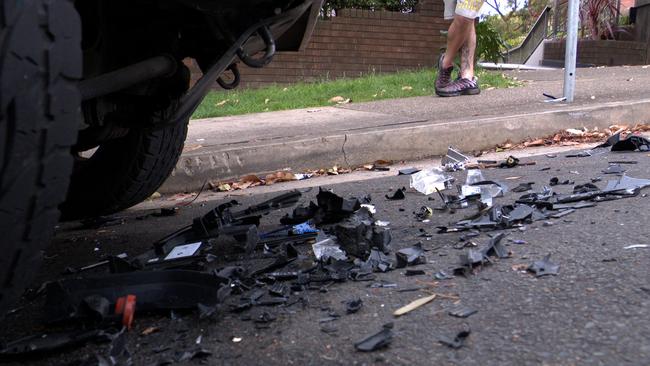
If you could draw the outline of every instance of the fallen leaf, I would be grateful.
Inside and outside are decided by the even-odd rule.
[[[223,100],[215,104],[215,106],[222,106],[226,104],[229,100],[227,99],[225,100]]]
[[[270,101],[269,97],[268,99],[267,97],[264,101],[264,104],[268,104]]]
[[[329,102],[334,103],[339,103],[345,100],[345,98],[341,96],[336,96],[329,99]]]
[[[527,270],[529,266],[528,264],[516,264],[511,267],[513,271],[527,271]]]
[[[401,89],[404,91],[409,91],[413,89],[412,86],[403,86]]]
[[[278,172],[270,174],[265,177],[265,185],[269,185],[277,183],[282,182],[297,180],[296,176],[291,172],[283,171],[278,171]]]
[[[541,146],[545,145],[545,141],[542,139],[538,139],[533,141],[527,142],[524,143],[524,146],[529,147],[537,146]]]
[[[141,335],[145,336],[159,331],[159,328],[155,327],[148,327],[142,331],[141,334]]]

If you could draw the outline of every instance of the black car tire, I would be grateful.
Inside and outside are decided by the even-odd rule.
[[[0,318],[20,295],[35,273],[41,260],[43,248],[50,240],[59,216],[58,206],[65,198],[73,165],[71,146],[75,144],[81,117],[80,110],[81,100],[77,85],[82,73],[81,29],[80,20],[72,1],[24,0],[0,0],[0,244]]]
[[[182,151],[187,132],[188,121],[158,129],[131,129],[127,135],[101,144],[95,153],[87,159],[80,159],[76,162],[68,196],[61,209],[64,220],[79,219],[111,214],[139,203],[151,196],[162,184],[171,173]]]

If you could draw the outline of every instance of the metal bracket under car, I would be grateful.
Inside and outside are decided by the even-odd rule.
[[[284,26],[289,22],[293,22],[311,6],[313,6],[312,1],[306,1],[301,5],[296,7],[286,12],[270,18],[261,21],[253,25],[243,32],[228,49],[214,64],[204,71],[203,75],[196,83],[182,98],[176,110],[166,124],[176,124],[186,120],[194,112],[211,88],[214,82],[228,69],[235,59],[235,57],[240,57],[245,64],[254,67],[262,67],[269,63],[275,52],[275,46],[272,34],[272,28],[279,26]],[[258,32],[265,44],[265,53],[263,57],[259,59],[253,59],[243,50],[242,46]]]

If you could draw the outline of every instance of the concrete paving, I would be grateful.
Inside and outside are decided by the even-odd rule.
[[[162,192],[196,191],[205,181],[233,178],[246,174],[266,172],[289,168],[295,171],[339,165],[359,165],[379,159],[396,160],[420,159],[444,154],[450,144],[467,151],[485,149],[507,140],[516,141],[550,134],[562,129],[574,127],[606,127],[615,123],[650,123],[650,69],[645,66],[579,69],[575,103],[545,103],[542,93],[562,96],[562,70],[512,71],[507,73],[523,82],[524,86],[510,89],[484,89],[480,95],[452,98],[420,97],[349,104],[337,107],[325,107],[191,121],[185,150],[172,175],[161,188]]]
[[[395,288],[370,288],[367,282],[332,283],[323,290],[310,290],[292,293],[291,299],[303,299],[288,306],[255,307],[242,313],[224,311],[218,321],[200,320],[196,312],[169,314],[136,314],[134,328],[126,334],[126,345],[132,355],[134,365],[157,365],[175,361],[184,351],[199,346],[213,353],[204,360],[191,360],[178,364],[243,365],[544,365],[646,365],[650,355],[650,248],[623,249],[630,244],[647,244],[650,235],[648,197],[640,196],[601,203],[547,223],[537,222],[527,225],[527,230],[507,230],[506,246],[513,256],[497,260],[469,276],[436,282],[432,274],[456,266],[462,249],[453,248],[460,243],[458,233],[436,234],[436,226],[452,223],[476,211],[473,207],[451,213],[435,211],[430,222],[418,222],[412,213],[424,205],[437,206],[440,202],[408,189],[404,201],[388,201],[383,196],[409,183],[409,176],[398,176],[393,168],[390,172],[362,172],[363,176],[379,178],[335,182],[342,177],[326,177],[274,186],[289,190],[299,188],[304,192],[302,204],[314,199],[317,189],[306,189],[304,184],[323,185],[344,196],[371,194],[377,210],[376,218],[390,222],[393,251],[422,242],[428,262],[413,268],[424,270],[424,275],[405,277],[403,268],[378,275],[374,282],[396,283]],[[92,263],[123,251],[133,256],[148,249],[154,241],[183,226],[220,203],[236,199],[246,206],[270,197],[271,186],[208,197],[181,208],[177,216],[163,217],[148,215],[171,202],[160,199],[118,214],[124,224],[83,230],[77,222],[59,225],[52,246],[46,251],[45,264],[33,286],[37,288],[42,282],[59,278],[66,267]],[[650,161],[645,153],[606,153],[587,158],[567,158],[558,150],[535,149],[539,155],[523,157],[528,151],[514,152],[525,161],[534,161],[538,164],[508,169],[484,169],[485,178],[504,182],[512,188],[522,182],[533,182],[537,192],[555,176],[581,184],[601,175],[604,180],[595,184],[602,188],[611,177],[601,174],[610,161],[633,161],[637,164],[622,164],[630,177],[650,178]],[[42,325],[44,299],[38,297],[7,318],[0,326],[1,341],[53,329]],[[78,365],[94,354],[108,356],[109,344],[90,344],[29,361],[33,365]],[[356,351],[352,344],[375,332],[388,322],[393,322],[395,337],[386,349],[365,353]],[[560,267],[558,275],[537,278],[518,269],[548,254]],[[402,317],[393,317],[393,311],[414,300],[428,295],[431,291],[453,297],[437,299]],[[439,336],[452,336],[467,326],[473,330],[463,348],[453,350],[438,343]],[[451,316],[447,312],[459,304],[479,311],[465,320]],[[274,228],[278,221],[290,208],[263,217],[261,231]],[[364,305],[356,314],[345,314],[343,301],[359,297]],[[247,319],[266,311],[277,318],[266,327]],[[509,204],[523,193],[509,193],[495,202]],[[473,240],[483,246],[495,232],[484,232]],[[332,310],[342,317],[326,323],[320,321]],[[552,187],[557,192],[571,192],[573,185]],[[312,255],[308,244],[297,248],[308,257]],[[453,174],[459,182],[465,181],[466,171]],[[406,165],[427,166],[431,163],[411,162]],[[432,234],[430,238],[422,237],[422,231]],[[557,158],[545,156],[551,151]]]

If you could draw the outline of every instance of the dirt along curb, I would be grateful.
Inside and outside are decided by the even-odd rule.
[[[198,151],[189,151],[183,154],[172,174],[160,189],[160,193],[170,193],[199,190],[206,180],[224,180],[248,174],[261,174],[289,168],[296,172],[307,169],[330,167],[334,165],[345,166],[357,166],[380,159],[397,161],[421,159],[444,155],[450,144],[464,151],[484,150],[509,140],[515,143],[531,138],[546,136],[563,129],[577,127],[604,128],[613,124],[650,123],[650,98],[633,101],[615,102],[584,106],[565,106],[549,111],[505,115],[496,117],[463,119],[445,122],[435,121],[412,121],[370,129],[350,129],[320,136],[252,141],[236,145],[216,146]]]

